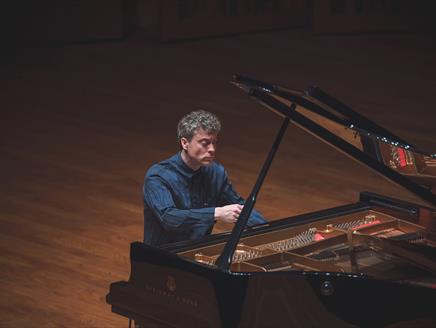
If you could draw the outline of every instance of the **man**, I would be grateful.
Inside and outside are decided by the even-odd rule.
[[[218,221],[229,223],[235,223],[243,207],[244,200],[236,193],[228,179],[227,173],[222,165],[214,161],[218,136],[221,126],[220,122],[214,114],[201,110],[189,113],[178,122],[178,139],[182,150],[170,158],[152,166],[146,174],[143,187],[144,201],[144,242],[155,246],[178,241],[198,238],[211,233],[214,223]],[[250,226],[267,222],[254,209],[247,223]]]

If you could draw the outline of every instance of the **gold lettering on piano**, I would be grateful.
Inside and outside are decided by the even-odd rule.
[[[155,296],[162,297],[173,300],[173,301],[178,303],[184,305],[196,308],[198,307],[198,300],[176,294],[173,292],[169,290],[165,290],[154,286],[152,286],[146,283],[145,286],[145,290],[151,294]],[[175,280],[173,276],[174,282],[175,284]]]

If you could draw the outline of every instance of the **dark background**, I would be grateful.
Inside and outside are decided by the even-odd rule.
[[[236,188],[244,197],[249,193],[280,123],[280,118],[254,102],[229,83],[234,73],[246,74],[274,83],[298,89],[318,85],[359,112],[412,143],[434,153],[436,149],[436,130],[434,106],[436,72],[433,9],[428,1],[125,1],[119,0],[59,1],[3,1],[1,82],[0,239],[0,326],[110,327],[127,326],[126,320],[111,313],[104,297],[111,282],[129,278],[129,242],[142,239],[142,179],[147,168],[178,150],[175,127],[181,115],[200,107],[216,113],[223,123],[217,158],[225,165]],[[416,198],[291,125],[260,194],[257,205],[268,221],[357,201],[359,192],[367,190],[419,203]],[[231,227],[220,225],[213,232],[225,231]]]

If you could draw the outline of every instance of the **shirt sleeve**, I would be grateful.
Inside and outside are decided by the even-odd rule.
[[[244,205],[245,201],[234,189],[230,181],[229,181],[227,173],[225,171],[225,179],[220,199],[222,205],[239,204]],[[250,226],[267,223],[267,222],[259,212],[253,209],[248,220],[247,225]]]
[[[143,188],[144,198],[144,203],[152,210],[156,217],[160,222],[163,228],[168,231],[182,231],[193,230],[194,234],[200,236],[206,234],[206,233],[214,222],[214,216],[215,208],[211,207],[195,209],[180,209],[176,207],[170,190],[162,180],[158,177],[150,177],[145,180]]]

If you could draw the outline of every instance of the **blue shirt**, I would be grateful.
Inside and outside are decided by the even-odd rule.
[[[200,167],[196,172],[184,163],[180,152],[170,158],[152,166],[145,175],[143,188],[144,200],[144,242],[154,246],[190,239],[195,239],[211,233],[215,221],[214,216],[215,208],[231,204],[244,204],[243,198],[236,193],[228,179],[227,173],[222,165],[214,161],[210,165]],[[247,223],[250,226],[268,222],[254,209]]]

